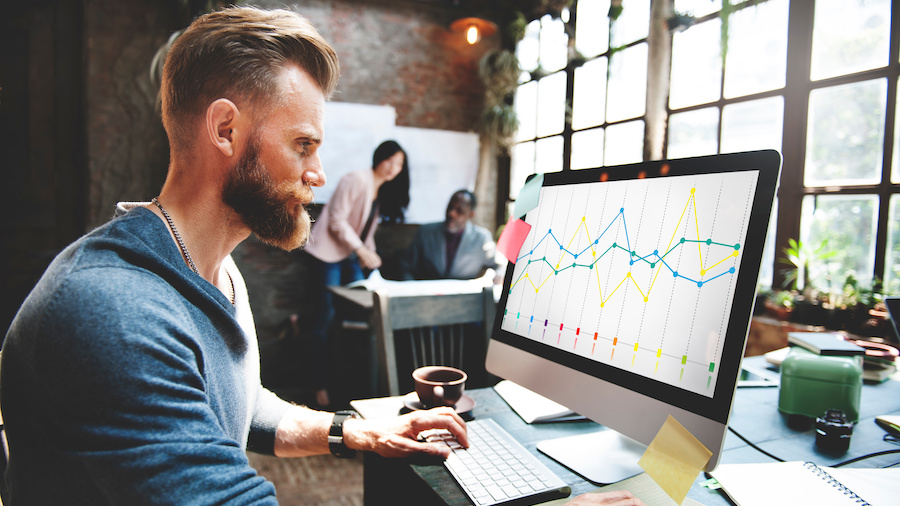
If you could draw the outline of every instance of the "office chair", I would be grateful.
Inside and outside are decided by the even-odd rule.
[[[496,307],[491,286],[478,293],[391,297],[384,291],[374,291],[373,306],[378,359],[379,394],[395,396],[401,393],[401,385],[411,390],[411,374],[414,369],[427,365],[446,365],[461,368],[470,376],[466,387],[487,386],[480,384],[489,381],[489,376],[483,367],[487,341],[493,324]]]

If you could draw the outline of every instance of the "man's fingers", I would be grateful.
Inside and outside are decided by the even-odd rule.
[[[469,443],[465,426],[465,422],[452,408],[446,407],[440,407],[425,411],[416,412],[416,418],[414,422],[413,428],[416,434],[425,430],[432,429],[444,429],[450,431],[459,443],[464,447],[468,447]]]
[[[588,493],[576,497],[571,501],[566,505],[579,506],[593,505],[612,506],[646,506],[641,500],[635,497],[629,491],[624,490],[599,493]]]

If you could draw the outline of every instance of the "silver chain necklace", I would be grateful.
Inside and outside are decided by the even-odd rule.
[[[167,211],[163,207],[155,196],[151,200],[160,210],[167,222],[174,236],[182,254],[192,271],[199,275],[199,272],[185,244]],[[229,298],[232,305],[235,305],[235,292],[233,280],[229,272],[223,269],[228,277],[230,285],[230,296]]]

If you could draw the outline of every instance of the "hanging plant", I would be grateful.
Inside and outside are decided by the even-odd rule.
[[[509,104],[497,104],[489,108],[486,108],[482,115],[481,121],[482,133],[492,141],[503,147],[508,147],[511,143],[514,136],[519,126],[519,121],[517,115],[513,106]]]
[[[481,60],[479,64],[479,74],[489,95],[488,100],[492,103],[500,103],[509,93],[514,93],[518,84],[519,75],[521,71],[517,57],[511,50],[499,50],[487,53]]]
[[[502,147],[507,147],[519,124],[515,111],[511,103],[510,97],[515,93],[518,83],[518,78],[521,71],[516,55],[512,51],[506,50],[488,52],[481,60],[479,66],[479,74],[485,86],[485,108],[480,118],[479,129],[481,133]]]

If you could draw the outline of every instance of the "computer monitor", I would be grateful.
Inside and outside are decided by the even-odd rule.
[[[486,358],[486,370],[553,400],[609,429],[588,435],[540,442],[537,448],[594,483],[611,483],[641,472],[637,461],[670,415],[713,452],[706,470],[714,469],[719,460],[748,331],[763,249],[781,166],[781,154],[768,150],[544,174],[538,205],[524,215],[530,229],[514,262],[508,266]]]
[[[898,341],[900,341],[900,297],[891,297],[889,296],[884,299],[891,325],[890,325],[893,330],[893,338]]]

